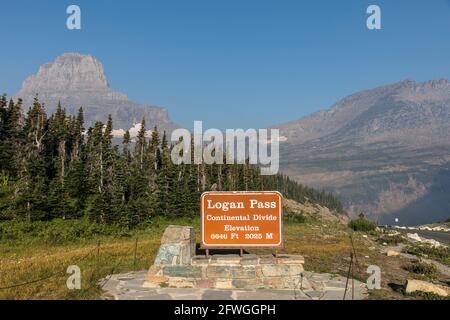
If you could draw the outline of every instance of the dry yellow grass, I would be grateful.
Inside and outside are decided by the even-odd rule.
[[[135,239],[111,239],[106,242],[100,241],[99,251],[97,243],[82,245],[70,245],[50,247],[46,245],[25,247],[18,247],[17,253],[12,249],[0,256],[0,288],[31,282],[48,277],[48,279],[8,289],[0,289],[0,299],[93,299],[100,298],[101,291],[97,284],[99,280],[112,272],[121,272],[146,268],[150,265],[159,245],[159,239],[144,239],[138,239],[136,266],[134,262]],[[82,290],[67,290],[66,281],[69,275],[65,272],[68,266],[76,264],[80,267],[82,275]],[[3,245],[0,245],[0,252],[5,252]]]

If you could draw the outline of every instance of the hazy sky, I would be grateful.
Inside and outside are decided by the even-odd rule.
[[[164,0],[157,1],[51,0],[42,1],[3,0],[1,4],[0,33],[0,91],[12,95],[18,91],[23,80],[41,65],[52,60],[61,53],[74,51],[93,54],[103,63],[111,88],[128,94],[131,100],[167,107],[172,119],[182,125],[192,127],[193,120],[203,120],[206,127],[229,128],[263,127],[294,120],[317,110],[326,108],[341,98],[356,91],[406,79],[423,80],[450,77],[450,0],[345,1],[255,0]],[[78,4],[82,11],[82,31],[69,31],[66,27],[66,7],[71,4]],[[378,4],[382,10],[382,31],[369,31],[366,26],[366,10],[369,4]]]

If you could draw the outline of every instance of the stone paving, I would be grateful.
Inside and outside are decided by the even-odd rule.
[[[105,299],[126,300],[343,300],[346,283],[346,278],[341,276],[329,274],[322,274],[310,272],[304,272],[302,282],[299,278],[297,289],[284,290],[274,289],[236,290],[228,290],[193,288],[147,288],[143,287],[144,279],[147,274],[147,270],[122,274],[111,275],[100,281],[99,285],[103,287]],[[354,300],[361,300],[367,298],[367,292],[366,285],[358,281],[354,280],[354,285],[355,289],[354,296]],[[350,280],[346,296],[346,300],[352,300],[352,281]]]

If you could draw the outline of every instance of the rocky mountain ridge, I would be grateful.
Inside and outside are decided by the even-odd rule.
[[[438,221],[448,218],[450,210],[450,116],[450,82],[444,79],[419,83],[409,80],[357,93],[343,99],[329,109],[283,125],[277,126],[288,140],[281,145],[281,166],[284,171],[294,178],[308,185],[336,192],[341,197],[350,213],[355,215],[362,211],[379,221],[392,222],[395,217],[400,217],[408,223],[414,224]]]
[[[37,94],[40,101],[44,103],[48,113],[55,112],[59,100],[69,114],[76,114],[81,105],[85,112],[85,119],[88,126],[93,125],[95,121],[107,121],[108,113],[112,115],[115,129],[128,130],[145,118],[148,129],[156,125],[163,130],[171,131],[177,127],[169,118],[167,110],[162,108],[138,103],[129,100],[125,94],[111,90],[102,65],[94,56],[77,53],[66,53],[58,57],[54,61],[41,66],[36,74],[29,77],[24,81],[21,89],[14,98],[22,98],[26,108],[32,104],[34,98]]]

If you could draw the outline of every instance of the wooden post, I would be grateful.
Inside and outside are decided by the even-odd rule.
[[[346,284],[344,294],[343,300],[345,300],[347,291],[348,289],[349,280],[351,273],[352,275],[353,258],[353,252],[351,252],[350,255],[350,263],[347,276]]]
[[[241,247],[240,252],[240,257],[243,257],[243,250]]]
[[[100,241],[98,241],[97,246],[97,264],[99,260],[100,248]]]
[[[354,300],[354,272],[353,259],[351,259],[352,271],[352,300]]]
[[[137,253],[138,239],[137,237],[135,243],[134,258],[134,264],[133,262],[134,270],[136,271],[137,255]]]
[[[354,257],[356,264],[357,269],[358,267],[358,272],[361,272],[358,261],[356,251],[354,244],[352,235],[350,234],[351,245],[352,247]]]
[[[209,249],[207,249],[205,250],[206,256],[206,258],[209,258]]]

